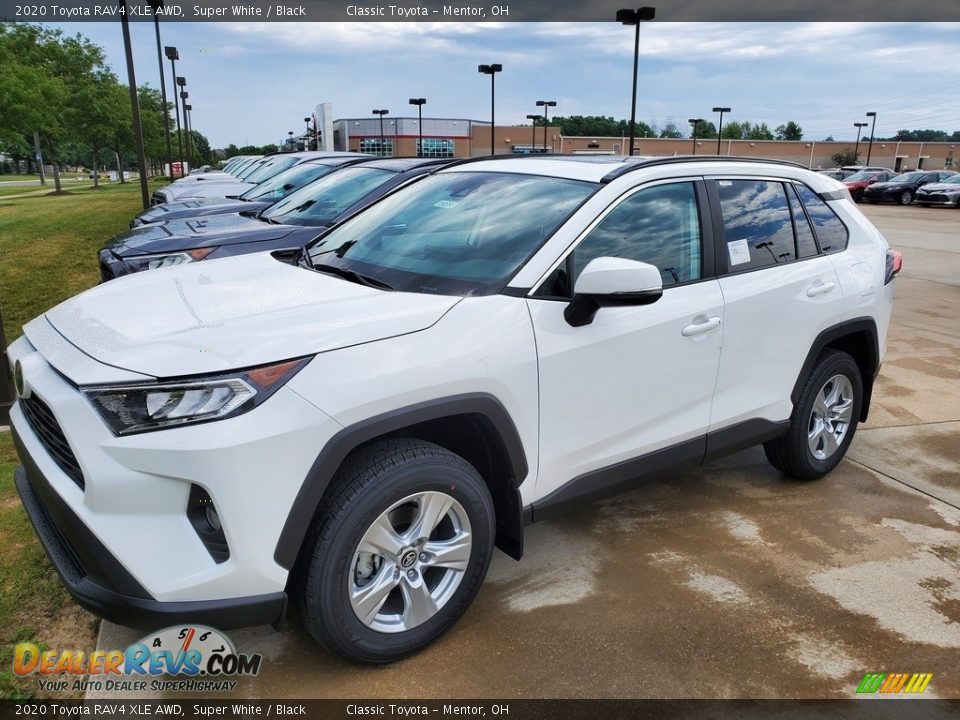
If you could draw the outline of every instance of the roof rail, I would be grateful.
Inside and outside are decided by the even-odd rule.
[[[626,157],[627,164],[611,171],[601,178],[600,183],[608,183],[632,171],[663,165],[703,162],[739,162],[781,165],[807,169],[806,166],[790,161],[752,157],[695,155],[684,155],[682,156],[672,156],[633,161]]]
[[[446,165],[445,168],[454,167],[458,167],[462,165],[478,162],[497,160],[529,158],[560,157],[567,157],[556,153],[522,154],[508,154],[485,156],[478,156],[453,160],[450,164]]]

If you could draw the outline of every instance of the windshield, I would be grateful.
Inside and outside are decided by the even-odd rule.
[[[437,294],[476,295],[495,293],[598,186],[591,183],[538,176],[486,172],[454,172],[434,174],[389,196],[330,232],[308,249],[311,262],[354,271],[401,291]]]
[[[911,183],[921,178],[925,174],[922,172],[910,172],[901,174],[893,178],[890,182],[897,183]]]
[[[291,194],[265,211],[262,217],[284,224],[322,227],[327,225],[348,208],[368,193],[396,175],[393,171],[369,167],[348,167],[325,177]]]
[[[845,179],[846,182],[853,182],[870,180],[881,173],[878,171],[859,171],[850,176]]]
[[[309,163],[305,163],[288,169],[250,189],[239,196],[241,200],[254,201],[274,201],[284,198],[292,192],[308,184],[332,171],[336,166]]]
[[[940,182],[948,184],[960,184],[960,174],[955,174]]]
[[[270,178],[301,162],[301,157],[283,157],[275,158],[250,174],[245,178],[245,182],[252,183],[257,183]]]
[[[248,176],[271,161],[267,158],[261,158],[254,161],[247,166],[241,169],[236,173],[236,177],[241,180],[245,180]]]

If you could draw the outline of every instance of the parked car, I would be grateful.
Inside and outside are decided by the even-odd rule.
[[[306,630],[328,648],[357,661],[380,664],[416,652],[448,630],[467,609],[484,579],[494,546],[520,560],[525,526],[651,477],[672,474],[760,442],[774,467],[799,480],[819,479],[839,463],[867,412],[885,344],[900,260],[837,182],[792,164],[726,158],[525,157],[460,161],[396,191],[327,232],[294,266],[266,252],[136,274],[90,289],[29,322],[9,350],[19,393],[10,426],[23,465],[14,476],[27,513],[69,591],[86,609],[124,624],[149,627],[206,622],[222,629],[281,621],[293,592]],[[151,542],[131,542],[132,527]]]
[[[888,181],[875,183],[864,189],[863,198],[870,203],[887,202],[895,202],[901,205],[909,205],[913,200],[918,189],[924,185],[932,183],[938,183],[950,176],[951,172],[937,171],[932,172],[924,171],[913,171],[900,174]]]
[[[316,151],[291,153],[280,153],[268,156],[242,170],[235,178],[221,181],[210,179],[191,182],[187,181],[182,183],[178,181],[154,192],[152,198],[152,205],[210,198],[235,198],[254,187],[259,183],[269,179],[291,167],[311,159],[343,155],[343,153]],[[348,153],[352,158],[357,153]]]
[[[915,202],[920,205],[926,207],[937,205],[960,207],[960,174],[953,174],[939,182],[931,183],[918,188],[915,197]]]
[[[255,214],[300,188],[339,168],[371,157],[367,155],[345,153],[341,155],[310,160],[294,166],[244,192],[235,198],[207,198],[155,205],[140,213],[131,223],[131,227],[188,218],[221,214],[240,213]]]
[[[894,172],[882,170],[862,170],[846,178],[843,182],[850,192],[855,202],[862,202],[863,198],[863,192],[866,187],[877,182],[885,182],[890,180],[895,176]]]
[[[352,165],[335,170],[260,211],[195,217],[136,227],[114,238],[99,253],[101,279],[105,281],[130,273],[240,254],[286,249],[298,249],[316,238],[329,227],[361,209],[391,190],[448,163],[445,159],[398,158],[369,160],[357,163],[358,158],[351,156]]]
[[[843,181],[848,177],[858,172],[854,170],[845,170],[841,168],[832,168],[817,171],[818,173],[839,181]]]

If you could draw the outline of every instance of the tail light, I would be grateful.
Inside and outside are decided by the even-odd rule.
[[[887,250],[886,257],[886,261],[885,284],[889,284],[893,279],[901,271],[903,262],[903,257],[901,252],[894,250]]]

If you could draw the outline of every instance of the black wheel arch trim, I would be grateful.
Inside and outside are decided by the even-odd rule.
[[[866,348],[866,372],[862,377],[864,397],[861,407],[860,421],[866,421],[872,395],[873,383],[880,367],[879,344],[879,335],[875,320],[870,317],[861,317],[841,322],[825,329],[816,337],[805,359],[791,393],[791,399],[794,404],[798,402],[805,382],[818,358],[825,348],[843,338],[857,334],[865,334],[871,339]]]
[[[293,568],[323,495],[337,471],[350,452],[370,440],[427,422],[462,415],[482,416],[489,424],[499,441],[513,475],[512,481],[515,497],[509,498],[509,505],[516,508],[516,518],[498,518],[498,531],[504,521],[522,532],[522,502],[519,495],[519,487],[527,476],[529,471],[526,455],[517,429],[507,410],[495,396],[484,393],[472,393],[432,400],[384,413],[343,428],[325,444],[308,472],[286,519],[275,549],[274,560],[288,570]],[[516,550],[507,552],[516,557],[522,550],[522,540]]]

